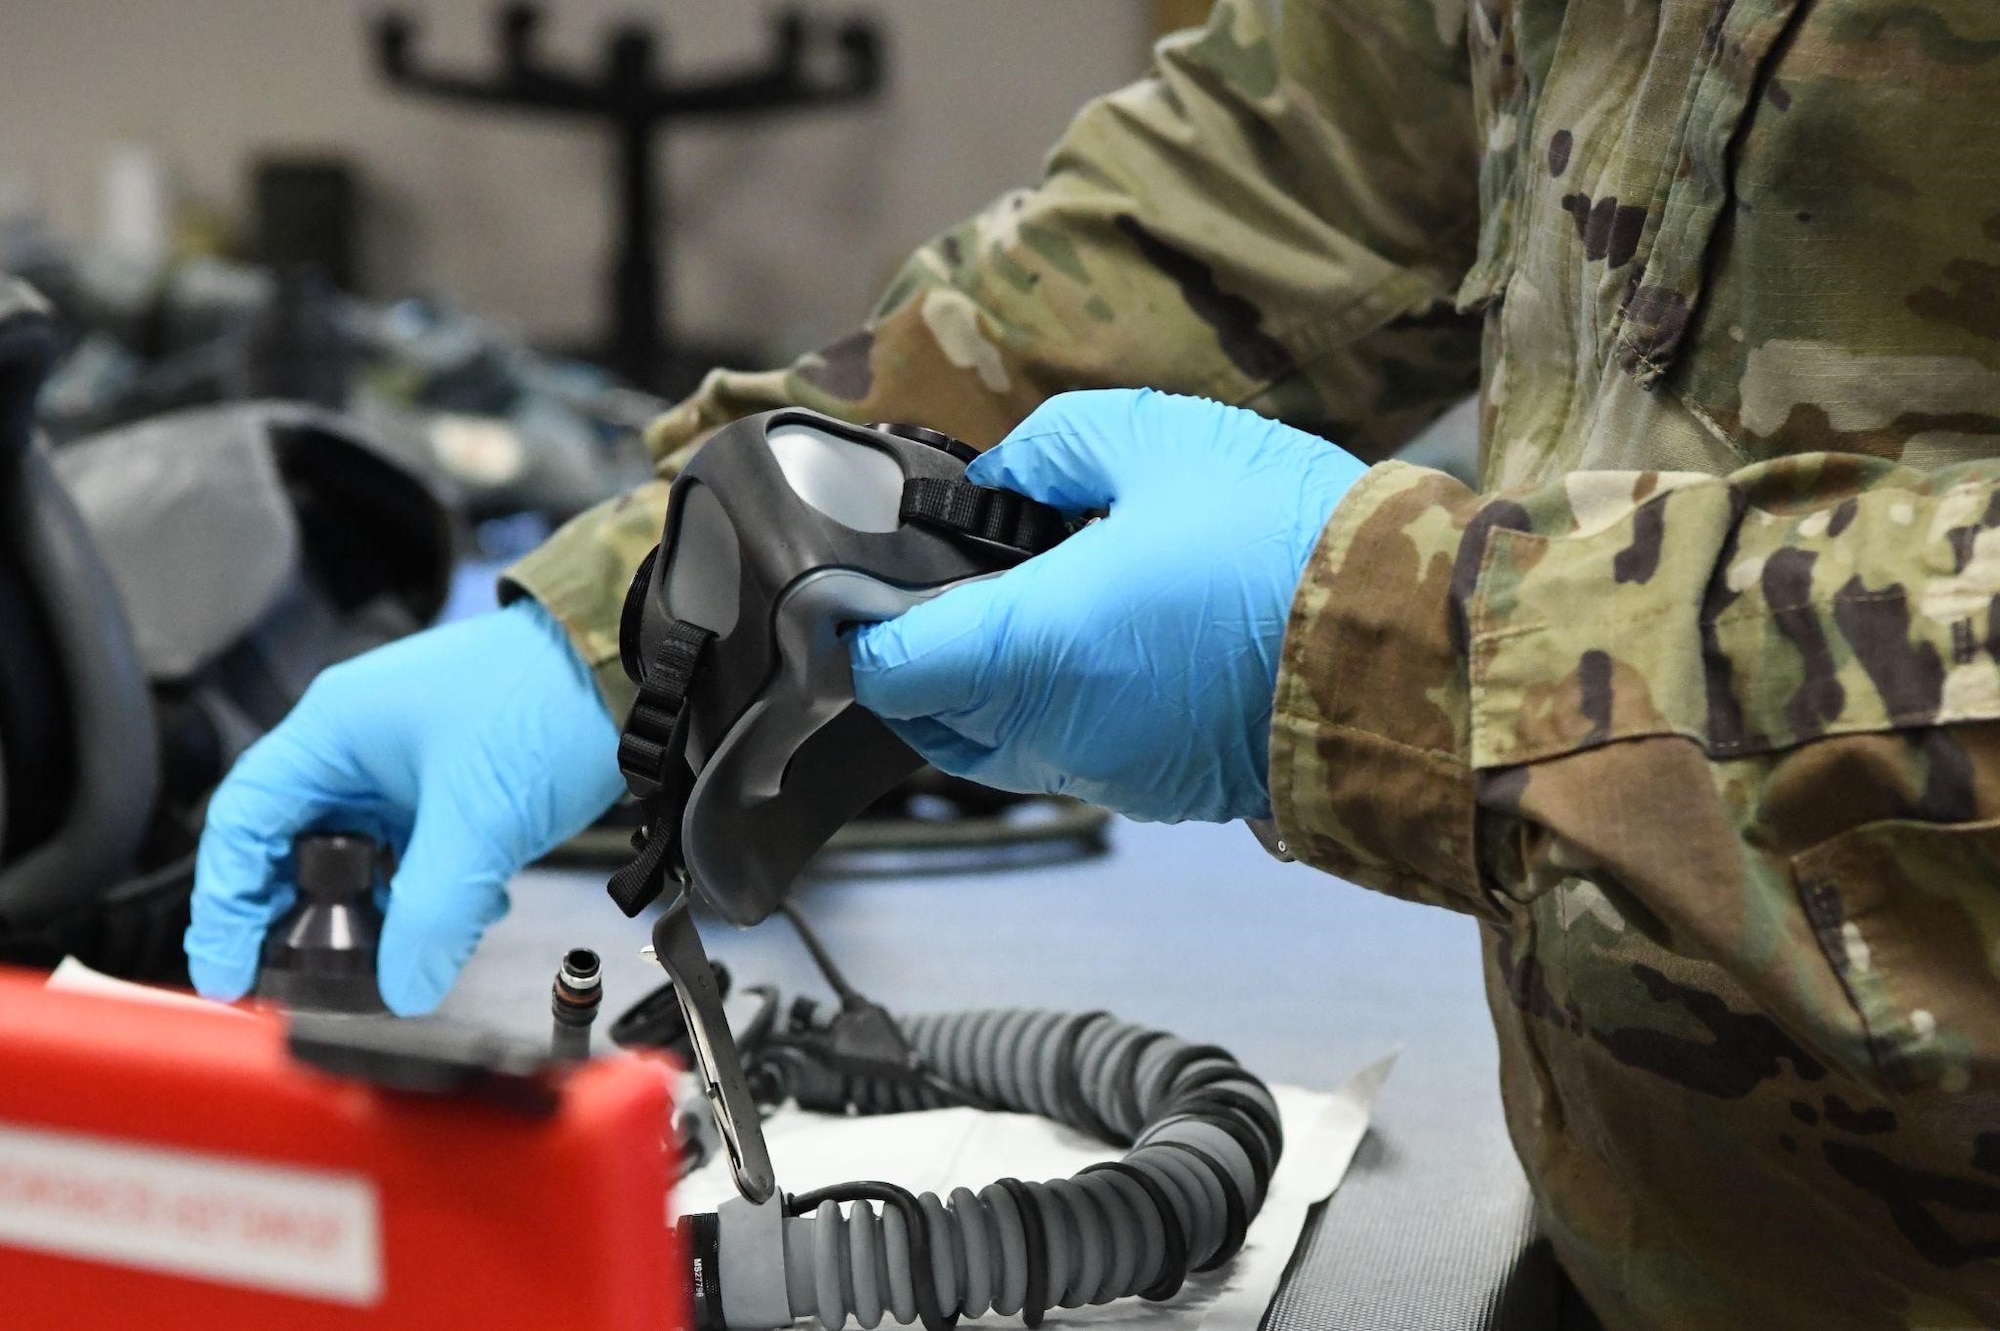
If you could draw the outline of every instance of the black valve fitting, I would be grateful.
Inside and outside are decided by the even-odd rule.
[[[552,1033],[551,1052],[557,1059],[576,1061],[587,1059],[590,1053],[590,1032],[603,998],[601,966],[598,954],[589,948],[573,948],[565,954],[552,986],[551,995]]]
[[[306,833],[295,840],[293,857],[297,902],[267,933],[255,994],[295,1009],[361,1015],[387,1013],[377,986],[376,957],[383,917],[373,894],[382,877],[382,854],[377,842],[356,833]]]

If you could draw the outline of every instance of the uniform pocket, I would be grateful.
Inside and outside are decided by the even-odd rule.
[[[2000,452],[2000,374],[1993,365],[1995,249],[1981,222],[2000,214],[2000,134],[1993,133],[1995,89],[2000,87],[2000,6],[1989,0],[1819,0],[1803,9],[1765,69],[1755,104],[1735,135],[1730,187],[1733,200],[1705,268],[1704,298],[1687,333],[1685,369],[1674,374],[1673,390],[1750,459],[1816,451],[1871,454],[1929,470]]]
[[[1628,285],[1617,330],[1617,360],[1646,387],[1654,386],[1672,362],[1702,296],[1710,246],[1732,197],[1732,148],[1773,54],[1801,6],[1801,0],[1735,0],[1713,5],[1683,98],[1673,169],[1662,173],[1641,244],[1641,265]]]
[[[1889,1085],[1905,1091],[1932,1088],[1954,1093],[2000,1085],[2000,819],[1955,825],[1888,819],[1862,825],[1792,859],[1796,887],[1818,940],[1863,1020],[1876,1065]]]

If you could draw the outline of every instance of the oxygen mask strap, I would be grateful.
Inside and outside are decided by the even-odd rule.
[[[1019,561],[1052,548],[1070,534],[1074,527],[1058,510],[1008,490],[977,485],[967,481],[918,476],[905,480],[899,512],[901,520],[938,528]]]
[[[708,646],[717,636],[709,630],[679,619],[670,622],[660,643],[637,677],[638,695],[621,733],[617,760],[629,788],[645,815],[632,840],[635,858],[610,878],[606,890],[626,916],[635,916],[663,893],[668,876],[678,873],[679,824],[695,777],[686,759],[690,713],[686,696],[699,672]]]

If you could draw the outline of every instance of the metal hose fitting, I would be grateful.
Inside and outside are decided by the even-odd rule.
[[[551,995],[552,1030],[551,1051],[555,1058],[570,1061],[581,1061],[590,1057],[590,1032],[603,998],[600,957],[589,948],[574,948],[565,953],[552,986]]]

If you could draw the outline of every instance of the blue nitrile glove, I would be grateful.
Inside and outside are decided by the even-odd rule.
[[[1280,647],[1293,595],[1316,540],[1336,504],[1365,470],[1364,463],[1317,437],[1238,408],[1143,389],[1065,393],[1045,403],[967,471],[975,483],[1014,490],[1074,515],[1102,507],[1110,513],[1052,550],[994,578],[957,587],[887,623],[853,629],[850,648],[856,697],[929,761],[948,772],[1012,791],[1070,794],[1146,821],[1220,821],[1269,815],[1268,736]]]
[[[191,924],[185,939],[192,980],[203,995],[234,1000],[253,985],[265,930],[294,901],[289,847],[295,834],[312,829],[359,831],[389,842],[399,854],[378,953],[378,984],[387,1006],[403,1016],[428,1011],[442,999],[486,927],[507,911],[506,884],[518,869],[591,823],[623,790],[616,759],[617,729],[562,629],[536,602],[521,601],[501,611],[427,630],[324,671],[283,722],[244,753],[211,799],[198,855]]]

